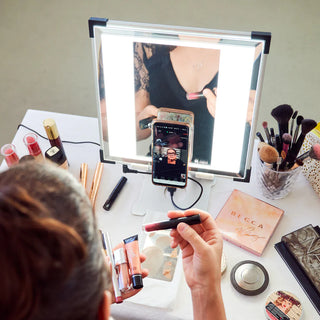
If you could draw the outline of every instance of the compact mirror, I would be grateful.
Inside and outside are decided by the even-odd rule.
[[[251,158],[266,56],[269,52],[271,34],[264,32],[237,32],[115,21],[91,17],[89,21],[89,29],[92,40],[101,144],[101,161],[128,164],[151,164],[151,132],[149,123],[158,116],[159,108],[181,109],[193,113],[194,119],[192,156],[189,168],[194,171],[234,177],[238,180],[248,180],[250,176]]]

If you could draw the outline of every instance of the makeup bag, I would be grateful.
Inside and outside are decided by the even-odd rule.
[[[303,168],[303,173],[305,176],[309,181],[311,185],[317,194],[320,196],[320,161],[313,159],[309,158],[304,161]],[[304,140],[304,142],[301,148],[300,153],[301,154],[307,151],[316,143],[320,143],[320,121],[317,126],[311,131],[307,134]]]

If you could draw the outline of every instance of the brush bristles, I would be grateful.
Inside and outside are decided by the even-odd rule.
[[[309,152],[309,157],[316,160],[320,160],[320,144],[314,144],[311,148]]]
[[[311,119],[304,119],[303,121],[302,119],[301,126],[301,130],[302,134],[306,135],[309,132],[314,128],[317,126],[317,122]]]
[[[277,123],[285,123],[289,121],[293,113],[293,110],[291,106],[287,104],[283,104],[276,107],[271,111],[271,115],[279,122]]]
[[[282,139],[283,143],[288,144],[290,144],[292,139],[292,136],[288,133],[284,133],[282,137]]]
[[[304,117],[300,115],[297,117],[297,118],[296,122],[298,126],[299,126],[304,119]]]
[[[292,116],[293,121],[297,116],[298,112],[299,111],[295,111]]]

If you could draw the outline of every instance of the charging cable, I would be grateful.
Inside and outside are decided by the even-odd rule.
[[[167,188],[168,192],[170,193],[171,201],[174,206],[175,207],[180,210],[186,210],[192,208],[200,199],[203,193],[203,187],[201,183],[194,179],[190,177],[187,178],[197,183],[200,187],[200,193],[198,197],[190,206],[186,208],[182,208],[177,205],[174,201],[173,196],[176,190],[176,188],[170,187]]]

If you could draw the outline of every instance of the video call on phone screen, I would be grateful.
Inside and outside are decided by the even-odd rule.
[[[171,124],[163,122],[156,122],[153,126],[153,167],[152,171],[153,177],[153,182],[157,184],[169,185],[183,187],[186,185],[187,177],[189,138],[189,127],[184,124]]]

